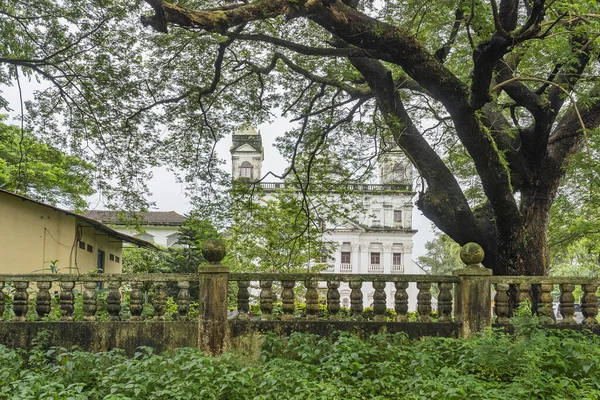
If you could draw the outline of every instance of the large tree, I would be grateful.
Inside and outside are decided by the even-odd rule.
[[[201,177],[215,182],[214,143],[235,125],[265,121],[275,109],[301,123],[299,127],[287,133],[279,143],[293,165],[286,174],[293,175],[304,189],[312,180],[311,161],[325,152],[336,155],[362,177],[376,155],[396,143],[409,156],[423,181],[417,205],[436,226],[460,244],[475,240],[487,251],[484,263],[498,274],[546,274],[548,265],[547,230],[550,210],[571,156],[585,148],[586,139],[597,136],[600,119],[597,36],[600,28],[596,4],[585,1],[496,0],[484,1],[456,1],[258,0],[231,4],[213,0],[182,1],[179,5],[156,0],[147,0],[146,12],[136,9],[137,4],[70,0],[54,4],[72,15],[66,33],[40,53],[38,43],[21,34],[20,57],[2,54],[0,62],[17,71],[21,69],[50,79],[54,86],[40,94],[31,114],[38,133],[64,138],[66,133],[47,121],[60,110],[68,125],[87,129],[69,137],[78,145],[84,140],[122,152],[124,162],[116,165],[133,169],[160,161],[191,171],[187,181],[195,185]],[[17,3],[16,9],[2,14],[14,32],[32,30],[27,9]],[[467,187],[459,174],[470,169],[476,173]],[[293,167],[298,155],[307,156],[301,174]],[[132,18],[142,15],[142,24],[155,28],[143,30]],[[156,157],[155,149],[172,150],[171,155]],[[60,25],[65,21],[48,14],[46,18]],[[594,153],[588,152],[587,163],[598,162]],[[467,196],[473,192],[479,193],[478,201]],[[122,154],[111,151],[108,158]]]
[[[442,2],[438,6],[425,2],[388,2],[372,9],[353,0],[265,0],[206,9],[197,9],[149,0],[156,14],[141,21],[166,34],[170,25],[191,30],[217,32],[223,36],[221,49],[232,41],[257,41],[311,57],[312,69],[288,58],[285,53],[271,53],[271,64],[258,71],[266,72],[277,65],[296,73],[297,85],[306,86],[302,81],[336,89],[330,107],[352,106],[372,100],[396,143],[409,155],[425,182],[417,203],[426,216],[458,243],[479,242],[486,251],[485,264],[499,274],[546,274],[548,262],[546,234],[550,210],[570,155],[580,150],[586,136],[600,124],[599,88],[594,78],[597,66],[596,40],[598,29],[596,6],[586,2],[556,2],[507,0],[484,2]],[[409,92],[432,105],[430,115],[449,126],[472,160],[485,196],[485,203],[471,207],[452,171],[426,139],[408,106],[413,100]],[[305,115],[318,114],[316,110],[310,113],[311,98],[305,101]],[[254,61],[249,53],[246,64]]]

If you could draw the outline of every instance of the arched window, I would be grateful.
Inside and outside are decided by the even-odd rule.
[[[245,161],[240,165],[239,170],[239,177],[241,178],[252,179],[252,173],[253,167],[251,163],[247,161]]]
[[[401,165],[403,164],[399,162],[394,165],[394,166],[392,170],[392,180],[395,182],[400,182],[404,180],[405,176],[406,169],[404,165]]]
[[[400,160],[395,163],[391,169],[391,182],[396,183],[401,183],[406,184],[410,183],[412,178],[411,167],[409,160]]]

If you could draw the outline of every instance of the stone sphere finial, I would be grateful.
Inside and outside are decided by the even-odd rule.
[[[485,254],[483,248],[478,244],[474,242],[467,242],[462,248],[460,253],[460,257],[463,263],[467,265],[479,264],[483,262]]]
[[[210,239],[205,242],[202,248],[202,255],[208,262],[213,263],[218,263],[223,260],[226,254],[226,247],[224,242],[220,239]]]

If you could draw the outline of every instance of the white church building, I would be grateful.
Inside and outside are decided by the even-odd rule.
[[[326,227],[324,241],[333,245],[333,260],[327,260],[329,266],[325,272],[347,274],[421,274],[425,273],[412,261],[413,237],[417,231],[412,226],[413,198],[415,194],[412,185],[413,177],[412,166],[404,154],[399,150],[386,152],[379,160],[379,183],[354,184],[352,189],[358,192],[364,205],[363,210],[360,214],[351,216],[346,220]],[[252,128],[245,128],[234,133],[231,151],[233,180],[246,179],[251,182],[261,180],[261,169],[264,156],[261,133]],[[340,285],[340,300],[342,307],[350,308],[350,289],[347,283]],[[371,283],[364,283],[362,289],[364,297],[364,307],[370,307],[373,303],[373,289]],[[267,196],[285,184],[278,182],[259,182]],[[409,310],[415,310],[417,290],[413,282],[407,290],[409,297]],[[386,289],[388,307],[393,309],[395,289],[389,282]]]

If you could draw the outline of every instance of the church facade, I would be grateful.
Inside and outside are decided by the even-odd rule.
[[[324,273],[359,274],[421,274],[425,273],[412,261],[413,237],[417,231],[412,228],[413,199],[414,195],[412,165],[400,150],[387,152],[378,160],[379,174],[378,183],[354,184],[351,188],[363,204],[361,212],[325,227],[324,242],[331,245],[332,255],[321,261],[327,264]],[[232,162],[232,178],[236,180],[243,179],[253,182],[261,179],[264,155],[260,133],[250,127],[234,132],[231,150]],[[370,283],[363,283],[364,307],[370,307],[373,302],[374,289]],[[347,283],[340,284],[340,300],[343,307],[350,307],[350,289]],[[284,186],[279,182],[259,182],[266,196]],[[393,308],[395,287],[389,282],[386,289],[388,307]],[[409,284],[409,308],[414,309],[416,305],[416,286]]]

